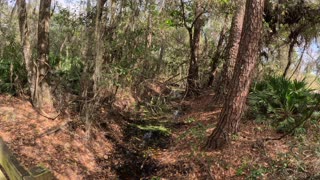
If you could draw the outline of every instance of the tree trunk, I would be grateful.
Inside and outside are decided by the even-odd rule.
[[[216,89],[216,97],[219,99],[225,99],[223,98],[226,94],[226,91],[228,86],[229,85],[232,78],[235,67],[237,57],[239,49],[239,45],[242,33],[243,24],[245,12],[245,0],[240,0],[236,1],[238,5],[236,11],[232,20],[231,26],[230,35],[226,49],[225,61],[223,65],[223,67],[219,81],[217,84],[218,85]]]
[[[297,41],[293,40],[290,42],[288,53],[288,61],[282,76],[283,77],[285,78],[292,63],[292,56],[294,48],[294,46],[296,42]]]
[[[237,57],[236,65],[235,71],[230,84],[229,89],[228,95],[221,113],[219,117],[219,121],[216,128],[209,137],[205,145],[205,149],[216,149],[221,148],[230,141],[232,134],[237,133],[238,129],[238,125],[242,115],[246,101],[250,86],[253,74],[259,53],[260,45],[260,41],[262,34],[262,18],[263,12],[264,0],[247,0],[246,5],[246,9],[243,27],[243,32],[245,32],[241,38],[240,42],[239,51]]]
[[[223,43],[225,40],[226,32],[227,28],[226,27],[226,23],[225,23],[221,31],[220,30],[219,38],[216,50],[212,58],[212,60],[210,68],[210,72],[208,81],[207,86],[209,87],[211,86],[213,82],[215,77],[216,71],[220,63],[223,53]],[[227,18],[226,19],[227,21]]]
[[[151,47],[152,43],[152,29],[153,24],[152,19],[153,21],[152,10],[153,3],[151,0],[150,2],[146,1],[147,13],[148,14],[147,17],[147,23],[146,40],[146,45],[145,45],[147,49],[147,51],[149,51]]]
[[[200,9],[200,5],[196,3],[195,15],[196,19],[194,21],[194,26],[190,28],[187,27],[189,35],[190,51],[190,55],[189,68],[188,72],[187,81],[186,92],[187,96],[197,95],[199,90],[199,86],[198,82],[199,78],[199,71],[198,60],[200,53],[200,43],[201,29],[203,25],[203,21],[200,17],[202,13]]]
[[[103,27],[102,23],[103,9],[104,5],[106,2],[106,0],[99,0],[97,3],[96,13],[95,30],[95,46],[96,50],[95,61],[95,65],[93,77],[94,84],[93,86],[93,90],[95,95],[98,93],[99,87],[101,84],[101,79],[103,60],[103,52],[104,54],[103,45],[103,32],[102,27]]]
[[[304,54],[308,46],[308,44],[306,41],[302,51],[300,55],[300,57],[296,66],[294,70],[289,78],[289,81],[291,79],[298,70],[299,69],[301,68],[301,64],[303,59]]]
[[[34,94],[33,104],[36,109],[40,111],[41,114],[48,117],[48,118],[52,118],[57,115],[49,115],[46,113],[56,113],[55,109],[53,105],[53,98],[52,94],[51,89],[48,83],[49,77],[48,78],[50,68],[49,61],[49,30],[50,12],[51,0],[40,0],[38,27],[38,58],[35,64],[36,68],[36,81],[34,89]]]
[[[195,94],[197,94],[198,84],[197,85],[198,73],[198,59],[196,54],[196,50],[197,48],[195,44],[194,43],[192,31],[189,32],[190,46],[190,56],[188,73],[187,80],[187,85],[186,89],[187,93],[187,96],[191,96]]]
[[[152,7],[154,4],[154,2],[150,0],[149,1],[145,1],[146,13],[146,19],[147,21],[145,35],[144,56],[144,60],[143,60],[139,62],[138,63],[140,67],[138,68],[141,69],[141,77],[137,79],[138,83],[139,83],[145,79],[146,77],[151,78],[155,78],[153,77],[157,74],[153,72],[152,62],[151,64],[148,60],[152,59],[152,43],[153,35],[152,37],[153,25],[153,20]]]
[[[93,87],[92,79],[89,77],[92,75],[93,61],[93,46],[92,48],[93,28],[89,24],[91,24],[93,20],[91,18],[87,18],[87,23],[88,25],[85,27],[85,32],[86,32],[83,39],[84,39],[85,43],[83,48],[82,57],[82,61],[84,65],[83,71],[81,74],[81,95],[82,99],[87,99],[89,95],[92,97],[92,92],[91,94]],[[87,17],[91,17],[90,16],[91,10],[92,9],[91,4],[91,0],[87,0],[86,5],[86,9]],[[83,109],[83,107],[82,106],[81,109],[81,113]],[[83,106],[84,104],[80,105]]]
[[[18,8],[19,24],[20,34],[22,46],[23,55],[26,71],[27,69],[27,78],[29,86],[31,98],[32,101],[34,98],[35,76],[35,72],[32,59],[31,60],[32,55],[30,41],[30,34],[27,21],[28,17],[26,8],[26,4],[25,0],[18,0],[17,2]]]

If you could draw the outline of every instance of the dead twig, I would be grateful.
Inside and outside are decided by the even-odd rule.
[[[71,121],[67,121],[62,124],[57,126],[55,126],[46,130],[42,133],[35,137],[35,139],[43,137],[49,135],[53,134],[61,130],[62,130],[62,128],[68,125],[69,125],[70,122],[73,122]]]

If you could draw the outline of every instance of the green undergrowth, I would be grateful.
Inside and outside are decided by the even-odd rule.
[[[198,123],[183,133],[178,137],[178,141],[181,141],[186,142],[186,140],[188,140],[187,143],[192,147],[197,148],[201,147],[199,145],[204,143],[207,137],[206,134],[206,130],[213,127],[214,125],[211,124],[207,125],[204,124],[200,122],[198,122]]]
[[[300,81],[296,80],[291,80],[281,77],[267,76],[263,81],[257,82],[252,87],[249,97],[250,115],[258,122],[265,123],[269,123],[276,128],[278,132],[289,132],[294,129],[303,132],[302,126],[304,128],[307,126],[304,126],[309,119],[316,122],[319,118],[319,104],[320,98],[318,94],[313,93],[313,90],[309,88],[305,80]]]
[[[319,170],[320,164],[319,160],[320,156],[319,142],[317,142],[315,137],[309,138],[305,135],[301,135],[299,136],[287,141],[286,145],[287,145],[290,151],[274,152],[265,153],[262,149],[261,153],[261,157],[259,161],[254,158],[247,156],[242,157],[240,165],[236,169],[236,176],[245,179],[311,179],[319,179],[320,175]],[[271,157],[270,153],[274,153]]]
[[[168,135],[167,136],[171,134],[171,133],[170,129],[167,128],[162,125],[132,125],[135,127],[141,130],[146,131],[153,132],[157,132],[164,135]]]

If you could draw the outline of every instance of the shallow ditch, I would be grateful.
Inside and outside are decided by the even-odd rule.
[[[172,138],[169,132],[165,131],[164,125],[152,121],[138,120],[136,121],[131,121],[124,127],[123,132],[123,138],[120,140],[110,133],[110,129],[104,128],[107,131],[105,137],[107,139],[113,141],[116,146],[115,150],[112,154],[111,158],[99,163],[104,163],[112,169],[117,175],[118,179],[150,179],[156,174],[158,170],[162,169],[160,163],[156,160],[152,158],[152,152],[168,148],[171,144]]]

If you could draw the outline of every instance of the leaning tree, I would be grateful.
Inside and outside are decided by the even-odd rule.
[[[227,91],[227,86],[230,84],[234,70],[238,53],[240,40],[241,38],[243,25],[245,10],[245,0],[238,0],[236,1],[237,5],[237,8],[236,8],[234,16],[233,16],[230,30],[230,34],[224,56],[225,62],[224,60],[222,71],[220,77],[216,86],[216,100],[220,99],[225,100],[225,98]]]
[[[229,91],[221,113],[219,119],[217,126],[209,137],[205,145],[205,149],[217,149],[223,147],[227,143],[228,143],[232,135],[238,131],[238,125],[242,115],[249,90],[253,74],[259,53],[260,45],[260,41],[262,34],[262,23],[264,4],[264,0],[246,0],[246,8],[243,27],[243,32],[245,32],[242,36],[240,40],[239,50],[238,52],[235,69],[232,80],[229,86]]]

